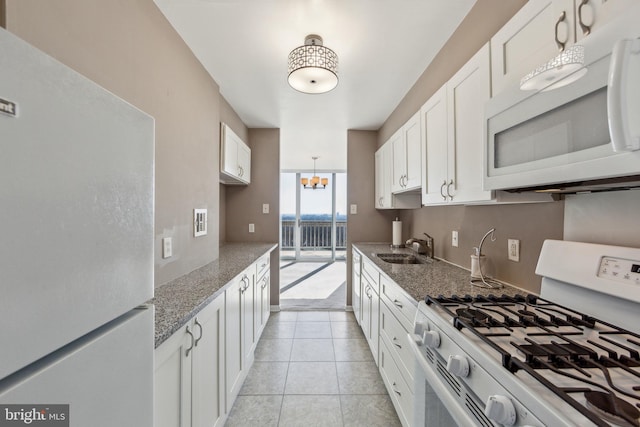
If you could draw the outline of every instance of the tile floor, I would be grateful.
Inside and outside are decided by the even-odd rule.
[[[255,360],[228,418],[226,426],[306,426],[381,426],[388,427],[401,425],[374,361],[365,338],[352,312],[338,311],[283,311],[272,313],[255,352]]]

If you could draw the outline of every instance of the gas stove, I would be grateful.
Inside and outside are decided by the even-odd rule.
[[[640,286],[640,249],[555,241],[546,241],[536,271],[545,273],[541,295],[427,296],[419,305],[411,341],[426,382],[424,387],[433,388],[457,425],[559,426],[640,426],[640,304],[637,299]]]

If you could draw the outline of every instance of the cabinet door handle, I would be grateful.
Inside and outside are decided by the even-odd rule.
[[[190,347],[186,350],[186,352],[185,356],[188,357],[189,355],[189,354],[194,347],[194,336],[192,332],[190,331],[188,326],[187,325],[186,331],[187,335],[188,333],[191,339],[191,343]]]
[[[443,201],[446,201],[446,196],[443,191],[443,190],[446,185],[446,180],[444,180],[440,188],[440,193],[443,198]]]
[[[582,18],[582,10],[585,5],[588,4],[589,0],[582,0],[582,1],[578,8],[578,18],[579,24],[584,35],[589,35],[590,33],[590,26],[586,25],[584,22]]]
[[[263,279],[263,283],[262,287],[263,289],[267,286],[268,282],[266,275]]]
[[[402,345],[398,344],[397,341],[398,340],[397,337],[394,337],[393,339],[393,343],[397,348],[402,349]]]
[[[203,332],[203,328],[196,317],[194,322],[199,328],[200,332],[199,337],[195,340],[194,345],[196,348],[201,338],[202,340]]]
[[[400,308],[403,308],[403,304],[399,301],[396,299],[395,298],[393,302],[394,304],[395,305]]]
[[[555,41],[559,49],[559,51],[563,51],[565,49],[565,45],[567,41],[561,42],[558,37],[558,33],[559,25],[566,20],[566,11],[563,11],[557,21],[555,25]]]
[[[401,396],[401,392],[396,389],[396,382],[393,382],[392,387],[393,391],[399,396]]]
[[[447,196],[448,196],[450,201],[454,200],[453,199],[453,197],[450,192],[450,186],[454,184],[454,182],[452,178],[446,188],[447,190]]]

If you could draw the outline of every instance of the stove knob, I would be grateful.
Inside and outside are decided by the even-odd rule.
[[[414,334],[419,336],[422,337],[424,331],[428,330],[429,329],[427,323],[422,321],[416,321],[414,325]]]
[[[440,336],[438,332],[434,330],[430,331],[424,331],[422,340],[425,346],[429,348],[438,348],[440,345]]]
[[[516,411],[514,405],[508,397],[500,395],[493,395],[488,398],[485,410],[485,415],[490,419],[506,426],[513,426],[516,421]]]
[[[469,363],[466,357],[461,355],[450,355],[448,359],[446,367],[448,371],[454,375],[461,377],[467,377],[469,374]]]

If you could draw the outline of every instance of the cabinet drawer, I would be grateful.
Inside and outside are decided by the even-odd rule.
[[[403,426],[413,425],[412,421],[414,405],[414,396],[401,374],[392,357],[392,354],[384,340],[380,341],[380,372],[399,417]]]
[[[392,313],[391,309],[387,306],[387,302],[380,304],[380,330],[381,338],[385,340],[390,351],[397,365],[413,392],[413,383],[415,366],[414,365],[415,359],[407,341],[407,331],[396,318]]]
[[[379,286],[380,280],[380,273],[376,266],[372,263],[365,259],[363,259],[362,266],[362,274],[368,276],[368,280],[370,285],[376,294],[380,294]]]
[[[417,310],[417,303],[410,297],[394,282],[385,276],[381,275],[381,295],[383,300],[390,307],[397,318],[406,330],[412,330],[414,318]]]
[[[259,283],[260,281],[268,270],[269,272],[270,264],[270,253],[269,253],[259,258],[256,262],[256,277],[258,281]]]

